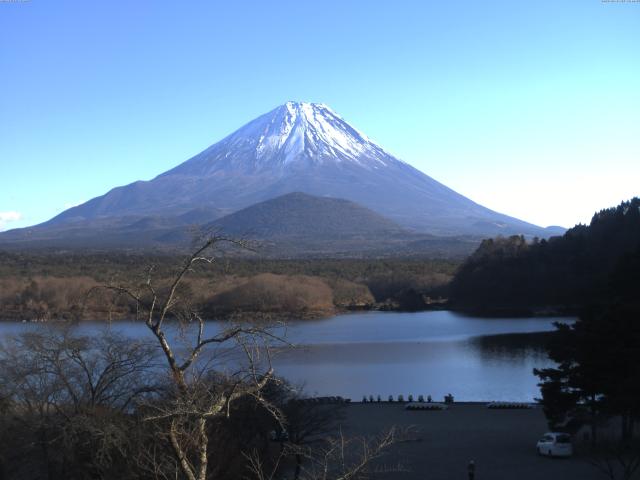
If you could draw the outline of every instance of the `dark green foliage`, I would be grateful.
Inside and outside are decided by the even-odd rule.
[[[550,427],[555,430],[577,428],[581,425],[570,424],[572,420],[585,418],[595,428],[596,418],[602,407],[602,375],[604,366],[599,363],[600,359],[594,350],[597,346],[598,339],[592,325],[580,321],[572,325],[556,324],[557,331],[548,345],[549,357],[558,364],[558,368],[550,368],[533,371],[541,380],[541,402]]]
[[[458,307],[491,313],[520,311],[525,314],[537,309],[551,306],[576,311],[588,303],[605,302],[615,293],[610,288],[609,278],[615,268],[625,255],[633,253],[640,245],[640,198],[635,198],[614,208],[603,210],[595,214],[589,226],[579,225],[567,231],[564,236],[538,241],[529,242],[518,236],[485,240],[477,250],[461,267],[451,285],[451,295]]]
[[[417,259],[396,258],[382,259],[239,259],[231,261],[221,261],[205,268],[198,268],[193,272],[193,276],[218,278],[230,274],[241,276],[248,276],[264,273],[319,276],[327,278],[343,278],[354,281],[385,277],[404,278],[408,276],[422,276],[434,274],[453,275],[460,262],[454,259],[425,258]],[[154,265],[155,275],[160,278],[169,276],[184,257],[176,254],[152,254],[112,252],[87,253],[69,252],[14,253],[0,250],[0,278],[18,276],[27,278],[35,276],[55,276],[60,277],[89,276],[97,281],[104,282],[120,277],[127,278],[131,275],[141,276],[145,274],[149,265]]]
[[[619,416],[622,422],[622,439],[627,442],[631,440],[634,424],[640,417],[640,273],[636,267],[640,264],[640,248],[634,253],[625,255],[611,274],[609,285],[610,297],[606,303],[600,297],[597,303],[585,308],[578,321],[573,326],[557,324],[557,331],[549,345],[549,354],[559,367],[535,371],[541,380],[542,402],[551,426],[562,424],[566,419],[585,420],[591,424],[594,440],[598,418],[604,416]]]
[[[622,437],[627,440],[640,413],[640,198],[635,198],[618,206],[596,213],[589,226],[579,225],[568,231],[561,237],[529,242],[518,236],[483,241],[480,247],[460,268],[451,284],[451,295],[457,307],[488,313],[530,313],[552,307],[556,311],[580,312],[580,319],[572,326],[560,324],[548,347],[549,356],[559,366],[535,371],[541,380],[542,403],[551,428],[573,429],[584,423],[591,423],[594,440],[598,422],[604,417],[619,416],[622,420]]]

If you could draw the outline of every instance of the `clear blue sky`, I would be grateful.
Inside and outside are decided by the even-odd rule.
[[[183,1],[62,1],[0,1],[0,229],[40,223],[70,206],[139,179],[148,179],[180,163],[253,118],[288,100],[323,102],[394,154],[463,194],[491,208],[542,225],[587,222],[593,212],[640,193],[640,3],[611,3],[598,0],[476,1]]]

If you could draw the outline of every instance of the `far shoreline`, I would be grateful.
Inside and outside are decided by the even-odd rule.
[[[260,312],[248,311],[225,314],[215,318],[205,318],[205,322],[228,322],[232,321],[245,322],[267,323],[271,322],[278,323],[297,321],[311,321],[328,319],[339,316],[348,316],[352,314],[381,312],[413,314],[440,311],[481,319],[521,319],[563,317],[576,317],[579,313],[580,309],[576,307],[567,308],[529,309],[478,309],[456,308],[450,305],[439,304],[433,307],[421,309],[381,308],[379,304],[370,308],[362,307],[349,308],[341,307],[330,310],[314,310],[295,312]],[[103,322],[107,324],[112,323],[144,321],[145,320],[119,315],[111,319],[83,318],[70,318],[66,316],[47,318],[27,318],[16,316],[4,316],[0,315],[0,323],[15,323],[74,324]]]

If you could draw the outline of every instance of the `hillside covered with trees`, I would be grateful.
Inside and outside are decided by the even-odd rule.
[[[453,308],[487,314],[525,314],[549,312],[577,312],[588,304],[607,303],[616,293],[612,278],[615,272],[640,254],[640,198],[634,198],[615,207],[603,210],[594,215],[589,225],[577,225],[562,236],[549,239],[528,241],[522,236],[484,240],[478,249],[461,266],[451,284],[451,295]]]
[[[640,250],[621,256],[609,277],[608,296],[598,295],[582,309],[579,319],[571,324],[559,323],[547,346],[549,357],[554,363],[553,367],[533,370],[541,382],[541,402],[550,427],[575,433],[583,426],[588,426],[596,466],[611,476],[611,465],[621,466],[625,475],[617,478],[632,479],[640,467],[640,439],[637,428],[640,416],[640,294]],[[625,204],[621,212],[625,216]],[[611,429],[612,424],[619,427]]]

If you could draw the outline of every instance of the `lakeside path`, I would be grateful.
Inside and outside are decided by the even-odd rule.
[[[346,436],[363,435],[375,435],[394,425],[401,427],[414,426],[417,440],[396,444],[381,461],[381,466],[404,465],[410,472],[376,473],[372,478],[384,480],[390,479],[419,480],[467,480],[467,466],[470,459],[476,462],[476,480],[568,480],[572,479],[591,480],[603,478],[601,473],[588,463],[587,459],[578,455],[568,459],[555,459],[538,456],[534,446],[542,434],[548,431],[544,415],[540,408],[525,410],[488,410],[484,404],[455,404],[446,411],[408,411],[400,404],[356,404],[345,407],[345,416],[341,423]]]

